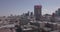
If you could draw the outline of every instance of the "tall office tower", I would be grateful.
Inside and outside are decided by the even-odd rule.
[[[55,11],[55,15],[58,16],[58,11]]]
[[[40,5],[35,5],[34,7],[34,11],[35,19],[36,21],[40,21],[41,19],[41,14],[42,6]]]
[[[60,8],[58,8],[58,16],[60,16]]]
[[[54,13],[58,16],[60,16],[60,8],[58,8],[58,10]]]
[[[33,12],[31,12],[30,16],[33,16]]]

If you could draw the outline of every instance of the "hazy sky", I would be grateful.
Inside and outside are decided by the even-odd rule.
[[[42,14],[46,14],[46,13],[50,14],[54,12],[56,11],[54,10],[57,10],[60,6],[60,0],[0,0],[0,16],[6,15],[4,16],[6,16],[11,14],[16,15],[14,14],[19,15],[28,11],[32,12],[31,11],[33,12],[34,10],[34,5],[42,5]]]

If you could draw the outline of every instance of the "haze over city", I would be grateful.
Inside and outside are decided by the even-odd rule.
[[[16,15],[20,15],[29,11],[31,12],[32,11],[33,13],[34,9],[34,5],[42,5],[42,14],[47,14],[45,13],[50,14],[54,12],[59,8],[60,8],[60,3],[59,5],[60,1],[60,0],[0,0],[0,16],[7,16],[11,14]]]
[[[0,32],[60,32],[60,0],[0,0]]]

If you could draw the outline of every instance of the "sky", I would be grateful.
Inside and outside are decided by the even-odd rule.
[[[42,14],[51,14],[57,10],[59,7],[60,9],[60,0],[0,0],[0,16],[7,16],[11,14],[16,15],[20,15],[29,11],[32,12],[34,12],[34,5],[42,5]]]

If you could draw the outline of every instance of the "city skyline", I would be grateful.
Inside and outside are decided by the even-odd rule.
[[[20,15],[29,11],[32,12],[34,11],[34,5],[42,5],[42,14],[47,14],[45,13],[50,14],[51,14],[57,10],[59,7],[60,9],[60,3],[59,5],[60,1],[60,0],[0,0],[0,16],[7,16],[11,14],[16,15]]]

